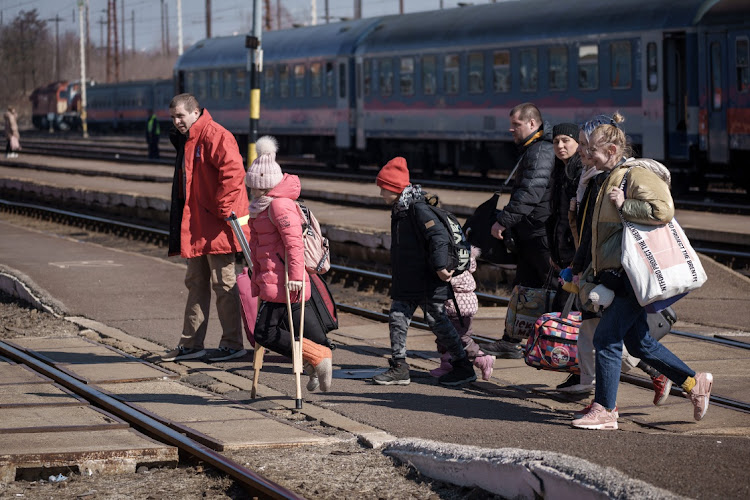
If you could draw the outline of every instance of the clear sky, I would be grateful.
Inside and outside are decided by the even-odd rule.
[[[135,29],[136,50],[157,49],[161,47],[161,3],[166,4],[169,23],[169,36],[172,46],[177,46],[177,0],[117,0],[118,30],[121,31],[121,13],[124,6],[125,20],[125,42],[127,49],[132,46],[133,24]],[[67,31],[78,32],[77,0],[0,0],[0,11],[3,23],[8,24],[23,10],[28,11],[37,9],[42,19],[47,20],[54,33],[55,19],[59,15],[59,29],[61,34]],[[253,0],[211,0],[212,36],[221,36],[249,32],[251,28]],[[187,46],[206,36],[205,19],[206,0],[182,0],[183,32],[183,44]],[[106,45],[106,23],[102,29],[102,22],[106,22],[107,0],[89,0],[90,16],[90,37],[95,46],[103,41]],[[270,0],[275,15],[277,1],[281,1],[281,5],[294,19],[295,23],[306,24],[311,23],[311,0]],[[399,12],[400,0],[362,0],[363,18]],[[442,3],[443,8],[455,8],[459,2],[455,0],[402,0],[405,13],[438,9]],[[353,17],[355,0],[328,0],[329,12],[332,21],[341,17]],[[315,0],[318,24],[325,22],[325,0]],[[491,0],[474,0],[474,4],[491,3]],[[265,4],[264,0],[259,0],[259,5]]]

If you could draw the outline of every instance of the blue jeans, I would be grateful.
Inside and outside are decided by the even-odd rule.
[[[648,329],[647,314],[644,308],[638,304],[628,280],[624,277],[626,296],[615,296],[611,305],[603,311],[601,320],[594,335],[594,346],[596,350],[596,385],[594,401],[610,410],[615,408],[620,375],[623,349],[623,343],[629,352],[657,370],[678,385],[682,385],[688,377],[695,376],[695,372],[669,350],[651,337]]]
[[[425,318],[430,328],[437,338],[437,342],[447,350],[454,361],[466,357],[466,353],[463,347],[458,333],[446,314],[443,301],[423,301],[425,302],[393,300],[389,315],[389,323],[392,357],[395,361],[397,359],[406,360],[406,341],[408,328],[416,308],[421,307],[425,314]]]

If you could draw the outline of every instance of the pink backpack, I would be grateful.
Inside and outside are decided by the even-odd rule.
[[[303,231],[305,267],[308,273],[317,274],[322,274],[328,271],[331,265],[330,258],[329,240],[323,236],[320,226],[316,218],[310,210],[304,204],[297,202],[298,207],[303,223],[302,227]]]

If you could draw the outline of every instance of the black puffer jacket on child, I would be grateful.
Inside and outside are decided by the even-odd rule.
[[[391,299],[406,301],[445,301],[449,296],[448,283],[441,281],[435,271],[447,268],[449,261],[450,242],[448,232],[426,204],[422,195],[418,195],[409,199],[405,206],[400,201],[395,204],[391,216],[391,263],[393,279],[391,289]]]

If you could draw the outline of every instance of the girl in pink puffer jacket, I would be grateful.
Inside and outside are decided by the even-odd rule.
[[[296,175],[283,174],[275,159],[277,148],[276,140],[270,136],[265,136],[256,141],[258,155],[246,173],[246,182],[251,194],[249,227],[251,236],[249,242],[252,264],[251,290],[253,296],[259,296],[259,308],[254,332],[255,340],[262,346],[289,357],[292,353],[286,302],[286,288],[290,290],[294,323],[299,326],[301,308],[299,295],[305,279],[305,301],[309,300],[311,292],[309,279],[304,264],[304,247],[301,216],[296,202],[301,192],[300,180]],[[332,381],[332,353],[328,345],[327,337],[311,311],[306,311],[302,352],[306,372],[310,377],[307,388],[313,390],[320,386],[321,390],[328,391]],[[288,282],[285,276],[285,261],[288,262]]]
[[[461,339],[462,344],[468,356],[476,367],[480,369],[483,380],[489,380],[494,369],[495,356],[485,354],[474,341],[472,325],[473,319],[478,310],[478,299],[475,293],[476,283],[472,274],[476,271],[477,266],[476,259],[480,253],[479,249],[472,246],[471,251],[470,266],[468,270],[457,276],[450,279],[450,283],[453,289],[458,307],[458,312],[452,298],[445,302],[446,313],[453,324]],[[430,371],[431,376],[439,377],[452,370],[451,359],[445,348],[436,341],[438,350],[441,354],[441,363],[439,367]]]

